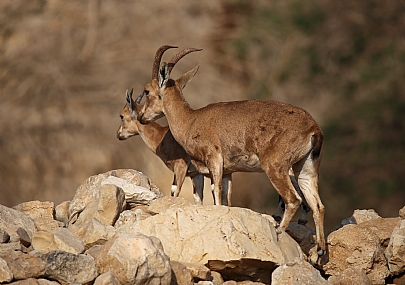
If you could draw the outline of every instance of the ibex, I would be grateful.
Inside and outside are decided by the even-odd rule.
[[[316,252],[311,251],[311,261],[316,261],[318,255],[323,255],[326,251],[326,246],[324,234],[324,207],[319,196],[318,189],[319,170],[324,136],[319,126],[309,113],[298,107],[287,104],[269,100],[250,100],[215,103],[196,110],[192,109],[185,99],[182,93],[182,86],[191,80],[198,70],[198,66],[175,80],[170,78],[171,71],[177,62],[188,53],[201,50],[192,48],[181,51],[172,58],[169,63],[160,64],[163,53],[173,46],[164,46],[158,49],[153,66],[152,79],[145,87],[143,93],[147,98],[138,116],[139,121],[146,124],[165,115],[174,138],[196,162],[207,167],[213,179],[215,203],[221,205],[221,179],[223,174],[238,171],[265,172],[274,187],[285,202],[285,211],[277,231],[285,230],[301,203],[302,199],[294,188],[289,177],[289,169],[292,169],[305,198],[312,210],[316,229]]]
[[[140,135],[150,150],[159,157],[170,170],[175,173],[171,189],[171,196],[178,197],[180,193],[186,175],[191,178],[193,183],[193,195],[195,204],[202,205],[203,201],[203,195],[204,179],[202,175],[198,173],[191,161],[189,156],[173,137],[168,126],[164,127],[155,122],[150,123],[145,125],[140,123],[137,118],[138,111],[143,107],[139,104],[142,98],[142,94],[134,101],[132,98],[133,92],[133,88],[130,92],[126,91],[126,103],[120,114],[121,124],[117,132],[117,139],[124,140],[136,135]],[[232,181],[230,173],[224,177],[222,185],[222,200],[225,205],[231,206]],[[308,207],[303,202],[300,215],[298,222],[302,224],[307,224],[307,217]],[[280,196],[277,209],[273,217],[280,221],[284,211],[284,204]],[[294,178],[291,175],[290,177],[294,186],[299,192],[300,190]]]
[[[120,115],[121,120],[121,124],[117,132],[117,138],[120,140],[125,140],[131,136],[140,135],[145,143],[152,152],[157,155],[174,174],[173,182],[171,188],[171,196],[178,197],[181,191],[182,186],[186,176],[192,178],[193,188],[193,196],[195,204],[202,205],[203,200],[204,176],[198,172],[192,163],[190,157],[185,151],[177,142],[173,137],[168,126],[162,126],[155,122],[145,125],[141,124],[137,119],[138,110],[142,107],[140,103],[142,96],[139,96],[134,102],[132,98],[133,89],[129,93],[127,89],[126,96],[126,103]],[[222,200],[225,205],[231,205],[231,193],[232,189],[231,182],[231,174],[224,176],[222,187],[224,188]],[[206,174],[209,170],[203,170]]]

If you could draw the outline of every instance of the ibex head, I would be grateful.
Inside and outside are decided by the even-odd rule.
[[[117,132],[117,138],[120,140],[124,140],[132,136],[138,135],[139,133],[138,127],[136,122],[137,118],[138,111],[143,107],[140,104],[141,99],[142,101],[143,93],[134,101],[132,98],[133,92],[133,88],[130,92],[126,91],[126,103],[123,109],[120,114],[121,124]]]
[[[142,123],[148,123],[164,116],[164,106],[163,102],[165,98],[165,94],[168,92],[180,92],[191,80],[198,70],[199,66],[198,66],[186,73],[176,80],[172,80],[170,77],[170,73],[177,62],[186,55],[192,52],[201,51],[201,49],[191,48],[186,49],[176,54],[168,63],[164,62],[160,65],[160,62],[164,52],[170,48],[175,48],[172,46],[161,46],[156,53],[152,74],[152,80],[146,85],[142,94],[146,96],[146,100],[142,108],[138,114],[138,120]]]

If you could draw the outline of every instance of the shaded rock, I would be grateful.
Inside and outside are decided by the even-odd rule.
[[[165,196],[151,202],[148,208],[147,207],[148,212],[152,213],[153,214],[157,214],[166,210],[170,208],[178,208],[186,206],[189,206],[194,205],[182,197],[177,197]]]
[[[254,279],[253,274],[258,276],[265,271],[269,279],[272,269],[296,257],[303,258],[304,256],[298,244],[286,233],[277,234],[269,219],[248,209],[222,206],[188,206],[183,208],[172,208],[144,220],[138,221],[134,224],[127,224],[118,228],[118,232],[140,232],[146,235],[159,237],[165,250],[172,260],[186,262],[206,264],[212,270],[220,272],[225,279],[225,275],[245,274],[248,270],[250,277]]]
[[[118,228],[123,225],[128,223],[132,224],[139,220],[143,220],[151,216],[151,214],[139,208],[135,208],[137,209],[127,210],[122,212],[119,217],[114,226],[116,228]]]
[[[286,231],[300,246],[304,253],[305,253],[308,257],[310,249],[316,245],[315,241],[316,239],[316,232],[312,229],[304,225],[296,223],[290,223],[290,224],[286,230]]]
[[[365,210],[360,210],[356,209],[351,217],[346,219],[341,222],[342,226],[349,224],[358,224],[375,219],[380,218],[380,217],[373,209]]]
[[[115,228],[111,226],[107,226],[94,217],[90,222],[87,228],[86,232],[83,237],[83,242],[85,246],[86,249],[88,249],[95,245],[102,245],[112,237],[115,233]]]
[[[191,273],[188,269],[183,263],[176,261],[170,261],[171,268],[172,270],[171,285],[175,285],[179,284],[184,285],[194,285],[194,279]]]
[[[56,280],[62,284],[77,283],[86,284],[90,284],[98,275],[95,260],[90,256],[82,254],[74,254],[63,251],[53,251],[41,257],[46,264],[45,269],[45,276],[50,279]]]
[[[50,232],[43,231],[39,231],[34,234],[33,243],[33,247],[35,250],[39,250],[45,253],[54,250],[59,250],[68,252],[74,254],[78,254],[83,252],[85,248],[82,240],[77,237],[65,228],[61,228],[54,233]]]
[[[353,224],[349,224],[331,233],[328,237],[328,244],[329,262],[322,267],[326,274],[337,276],[342,272],[348,268],[357,266],[365,270],[367,276],[373,284],[385,284],[385,279],[389,274],[387,263],[384,253],[380,246],[381,242],[379,238],[373,230]]]
[[[78,214],[77,219],[69,223],[68,229],[78,237],[82,238],[86,232],[92,219],[95,218],[101,222],[106,225],[113,225],[118,218],[123,209],[125,203],[124,194],[122,190],[114,185],[108,184],[101,186],[97,198],[86,206],[82,212]]]
[[[388,261],[388,266],[390,271],[392,275],[397,275],[401,274],[405,272],[405,220],[401,219],[397,224],[392,233],[392,235],[387,248],[386,247],[385,255]]]
[[[107,272],[102,274],[97,277],[94,283],[94,285],[119,285],[121,284],[117,278],[111,272]]]
[[[9,242],[10,238],[9,234],[5,231],[1,229],[0,230],[0,243],[5,243]]]
[[[43,201],[45,202],[37,201],[28,201],[30,202],[25,202],[20,204],[13,207],[16,210],[26,214],[33,219],[41,217],[44,218],[48,218],[53,219],[54,215],[54,204],[53,202]]]
[[[37,278],[43,277],[45,272],[45,263],[38,257],[34,255],[30,254],[26,254],[20,251],[10,251],[8,252],[4,252],[0,253],[0,257],[6,261],[9,268],[13,274],[14,278],[18,280],[20,279]]]
[[[9,267],[8,267],[7,263],[4,259],[0,258],[0,283],[10,282],[13,278],[13,274]]]
[[[20,243],[26,247],[29,247],[31,244],[31,239],[27,232],[24,228],[19,227],[16,232],[20,239]]]
[[[70,201],[64,201],[55,207],[55,219],[60,222],[61,222],[65,225],[68,224],[69,218],[69,209]]]
[[[372,285],[372,284],[369,278],[368,278],[364,269],[360,267],[350,267],[345,270],[340,274],[336,276],[331,276],[328,280],[329,283],[333,285],[354,285],[352,284],[361,285]]]
[[[273,285],[295,285],[308,284],[327,285],[329,284],[321,275],[319,271],[315,269],[312,265],[307,262],[300,259],[294,259],[296,260],[287,263],[278,267],[272,274],[271,283]]]
[[[0,205],[0,228],[5,231],[10,235],[10,241],[15,242],[21,240],[17,233],[18,228],[23,228],[27,233],[31,240],[33,235],[36,230],[35,225],[32,219],[27,215],[17,210]]]
[[[224,281],[220,273],[215,271],[211,271],[211,280],[213,284],[214,285],[221,285],[225,282]]]
[[[0,256],[6,252],[9,251],[24,251],[26,248],[18,241],[16,242],[0,243]]]
[[[96,257],[97,266],[100,273],[104,273],[109,271],[113,273],[122,284],[140,284],[144,285],[151,284],[170,284],[171,280],[171,269],[169,259],[163,251],[163,247],[158,239],[154,237],[148,237],[139,233],[134,234],[122,232],[115,235],[102,246]]]
[[[125,180],[132,184],[143,187],[155,193],[157,197],[162,197],[163,195],[160,191],[150,180],[147,176],[135,170],[129,169],[120,169],[118,170],[114,170],[101,174],[90,177],[83,182],[77,189],[74,197],[71,201],[69,205],[69,218],[73,218],[78,213],[82,212],[86,207],[86,206],[99,197],[99,190],[101,185],[104,180],[111,176],[117,177]]]

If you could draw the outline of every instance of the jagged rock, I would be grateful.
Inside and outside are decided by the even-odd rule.
[[[358,266],[364,269],[368,277],[374,285],[385,284],[385,279],[389,274],[387,263],[384,253],[381,247],[381,241],[374,231],[368,228],[359,226],[360,225],[349,224],[331,233],[328,237],[328,245],[329,261],[323,267],[324,272],[335,277],[345,270],[350,267]]]
[[[392,275],[397,275],[401,274],[405,272],[405,220],[401,218],[398,222],[392,233],[392,235],[387,248],[386,247],[385,255],[388,261],[389,269]]]
[[[68,224],[69,220],[69,209],[70,201],[64,201],[55,207],[55,219],[60,222],[61,222],[65,225]]]
[[[54,233],[50,232],[43,231],[39,231],[34,234],[33,243],[33,247],[35,250],[39,250],[45,253],[54,250],[59,250],[68,252],[74,254],[78,254],[83,252],[85,248],[82,240],[77,237],[68,230],[64,228],[60,228],[59,230]]]
[[[307,262],[297,258],[293,261],[287,263],[276,268],[272,274],[271,283],[273,285],[295,285],[308,284],[327,285],[329,284],[313,266]]]
[[[373,209],[365,210],[360,210],[356,209],[351,217],[346,219],[342,221],[341,225],[343,226],[349,224],[358,224],[375,219],[380,218],[380,217]]]
[[[193,277],[194,278],[198,280],[207,280],[207,281],[211,280],[211,273],[210,269],[202,264],[196,263],[181,262],[190,272]]]
[[[78,215],[77,220],[71,221],[69,224],[68,229],[78,237],[82,238],[86,232],[92,219],[95,218],[101,222],[106,225],[114,225],[119,216],[119,214],[123,211],[125,202],[124,194],[123,190],[119,188],[114,185],[108,184],[100,186],[97,197],[92,202],[88,204],[82,212]]]
[[[405,206],[399,210],[399,216],[401,219],[405,219]]]
[[[45,270],[45,264],[38,256],[31,254],[26,254],[20,251],[9,251],[7,252],[0,252],[0,257],[6,261],[9,268],[13,274],[14,278],[18,280],[18,279],[39,278],[44,276]]]
[[[224,281],[220,273],[215,271],[211,271],[211,278],[213,285],[221,285],[225,282]]]
[[[380,243],[383,250],[387,248],[389,242],[393,231],[397,224],[400,219],[398,217],[396,218],[378,218],[363,222],[357,226],[367,228],[373,231],[375,235],[377,235],[380,240]]]
[[[352,284],[361,285],[372,285],[371,281],[370,280],[367,276],[364,269],[360,267],[350,267],[343,271],[342,273],[337,276],[331,276],[328,280],[329,283],[333,285],[354,285]]]
[[[21,240],[17,233],[18,228],[23,228],[27,233],[31,240],[33,235],[36,230],[35,225],[32,219],[27,215],[17,210],[0,205],[0,228],[7,232],[10,236],[10,242],[15,242]]]
[[[5,243],[9,242],[10,238],[9,234],[5,231],[1,229],[0,230],[0,243]]]
[[[122,226],[127,223],[135,223],[136,221],[145,219],[151,216],[151,214],[147,212],[142,209],[136,208],[137,209],[127,210],[122,212],[119,217],[114,226],[116,228]]]
[[[316,236],[316,232],[312,229],[304,225],[295,223],[290,223],[290,224],[286,230],[286,231],[300,246],[304,253],[308,256],[309,254],[310,249],[316,245],[315,240]]]
[[[163,195],[160,191],[150,180],[147,176],[135,170],[129,169],[120,169],[118,170],[114,170],[101,174],[90,177],[85,181],[77,188],[76,193],[74,197],[71,201],[69,205],[69,219],[73,218],[78,213],[82,212],[86,207],[86,206],[99,197],[99,190],[101,185],[104,180],[111,176],[117,177],[125,180],[134,185],[140,186],[145,188],[155,193],[157,197],[162,197]]]
[[[97,277],[94,283],[94,285],[119,285],[121,284],[117,278],[111,272],[107,272],[102,274]]]
[[[18,241],[16,242],[0,243],[0,256],[6,252],[9,251],[24,251],[25,249],[25,247]]]
[[[44,218],[48,218],[53,219],[54,213],[54,204],[53,202],[43,201],[45,202],[39,201],[28,201],[30,202],[25,202],[20,204],[13,207],[16,210],[26,214],[32,218],[33,219],[41,217]]]
[[[100,273],[112,272],[123,285],[128,284],[137,284],[141,285],[156,284],[170,284],[171,280],[171,271],[170,262],[168,256],[164,253],[163,248],[159,240],[155,237],[148,237],[139,233],[128,233],[122,232],[116,234],[107,242],[102,246],[96,257],[97,266]]]
[[[148,212],[152,213],[153,214],[157,214],[166,210],[170,208],[178,208],[186,206],[189,206],[194,205],[182,197],[177,197],[165,196],[151,202],[148,208],[147,207]]]
[[[93,218],[88,225],[86,232],[83,237],[83,241],[86,249],[88,249],[95,245],[102,245],[112,237],[115,233],[115,228],[111,226],[107,226],[95,218]]]
[[[194,285],[194,279],[191,273],[188,269],[183,263],[176,261],[171,261],[172,277],[170,285],[175,285],[179,284],[184,285]]]
[[[9,267],[8,267],[7,263],[4,259],[0,258],[0,283],[10,282],[13,278],[13,274]]]
[[[82,254],[74,254],[63,251],[51,251],[51,252],[41,257],[45,264],[45,277],[55,280],[62,284],[78,283],[85,284],[90,284],[98,275],[95,260],[90,256]]]
[[[36,227],[37,231],[45,231],[54,232],[58,231],[60,227],[63,227],[63,224],[53,219],[47,218],[37,218],[33,220]]]
[[[166,252],[172,260],[186,262],[206,264],[212,270],[220,272],[224,277],[230,275],[244,274],[249,271],[249,277],[253,279],[265,272],[270,280],[270,272],[276,267],[296,257],[303,258],[303,254],[297,243],[286,233],[277,234],[268,217],[264,217],[260,214],[243,208],[220,206],[187,206],[183,208],[172,208],[144,220],[140,220],[133,224],[127,224],[118,228],[118,232],[140,232],[146,235],[159,237]]]

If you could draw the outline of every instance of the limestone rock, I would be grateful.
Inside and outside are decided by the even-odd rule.
[[[364,269],[360,267],[350,267],[343,271],[340,275],[336,276],[331,276],[328,280],[329,283],[333,285],[354,285],[352,284],[361,285],[372,285],[371,281],[370,280],[367,276]]]
[[[64,201],[55,207],[55,219],[60,222],[61,222],[65,225],[68,224],[69,220],[69,209],[70,201]]]
[[[18,228],[23,228],[27,233],[32,240],[33,233],[36,231],[35,225],[32,219],[27,215],[17,210],[0,205],[0,228],[5,231],[10,235],[10,242],[15,242],[21,240],[17,233]]]
[[[26,214],[32,218],[33,219],[41,217],[44,218],[48,218],[53,219],[54,213],[54,203],[52,202],[44,201],[46,202],[36,201],[28,201],[30,202],[25,202],[20,204],[13,207],[14,209]]]
[[[125,203],[124,194],[122,190],[114,185],[107,184],[101,186],[98,192],[99,193],[95,199],[85,207],[85,209],[78,215],[77,220],[71,221],[68,227],[68,229],[78,237],[82,238],[86,232],[92,219],[95,218],[102,222],[103,224],[108,225],[114,225],[120,214],[123,210],[124,204]]]
[[[397,224],[400,219],[401,218],[395,217],[397,218],[378,218],[363,222],[357,226],[367,228],[373,231],[375,235],[377,235],[380,240],[380,243],[384,251],[387,247],[389,242],[393,231]]]
[[[151,202],[148,208],[147,207],[148,212],[152,213],[153,214],[157,214],[166,210],[170,208],[177,208],[186,206],[190,206],[193,204],[181,197],[177,197],[165,196]]]
[[[99,252],[96,256],[96,260],[99,272],[104,273],[109,271],[113,273],[122,284],[137,284],[141,285],[156,284],[170,284],[171,280],[171,269],[169,259],[164,252],[159,240],[154,237],[148,237],[139,233],[134,234],[122,232],[115,235],[107,242],[102,246]]]
[[[353,224],[349,224],[331,233],[328,237],[328,243],[329,261],[322,267],[326,274],[336,276],[345,270],[350,267],[358,266],[365,270],[367,276],[373,284],[385,284],[385,279],[389,274],[387,263],[384,253],[380,245],[382,243],[373,230]]]
[[[213,285],[221,285],[225,282],[224,281],[220,273],[215,271],[211,271],[211,278]]]
[[[13,278],[13,274],[9,267],[8,267],[7,263],[4,259],[0,258],[0,283],[10,282]]]
[[[102,274],[97,277],[94,283],[94,285],[119,285],[121,284],[117,278],[111,272],[107,272]]]
[[[54,250],[59,250],[68,252],[74,254],[78,254],[84,252],[84,245],[82,241],[68,230],[64,228],[60,228],[59,230],[54,233],[50,232],[43,231],[39,231],[34,234],[33,243],[33,248],[41,251],[45,253]]]
[[[171,261],[170,264],[171,264],[172,274],[171,285],[175,285],[179,284],[184,285],[194,285],[194,279],[191,273],[188,269],[183,263],[176,261]]]
[[[251,276],[265,271],[270,279],[270,272],[277,266],[292,260],[296,257],[303,258],[303,254],[297,243],[286,233],[277,234],[269,219],[248,209],[222,206],[189,206],[182,208],[172,208],[144,220],[140,220],[133,224],[127,224],[118,228],[118,232],[140,232],[146,235],[159,237],[166,252],[171,259],[186,262],[206,264],[212,270],[228,275],[241,274],[247,270]]]
[[[392,235],[385,253],[386,259],[387,257],[389,269],[392,275],[397,275],[401,274],[405,272],[405,220],[401,219],[397,224],[392,233]]]
[[[341,222],[342,226],[349,224],[358,224],[375,219],[380,218],[380,217],[373,209],[365,210],[360,210],[356,209],[351,217],[346,219]]]
[[[114,226],[116,228],[122,226],[127,223],[135,223],[136,221],[145,219],[151,216],[151,214],[141,209],[137,208],[135,209],[127,210],[122,212],[119,217]]]
[[[55,280],[62,284],[78,283],[85,284],[90,284],[98,275],[96,265],[94,259],[90,256],[82,254],[74,254],[63,251],[52,251],[42,257],[42,258],[46,264],[45,269],[45,275],[47,278]]]
[[[37,231],[44,231],[55,232],[59,230],[59,228],[63,226],[64,225],[54,219],[46,218],[41,218],[43,217],[34,219],[34,223],[36,227]]]
[[[38,278],[44,276],[45,270],[45,263],[38,257],[32,254],[26,254],[20,251],[9,251],[0,253],[0,257],[5,260],[15,279],[19,279]]]
[[[87,228],[86,232],[83,237],[83,241],[86,249],[88,249],[95,245],[102,245],[112,237],[115,233],[115,228],[111,226],[107,226],[94,217],[90,222]]]
[[[83,211],[89,203],[98,198],[99,194],[99,190],[102,182],[110,176],[114,176],[125,180],[132,184],[146,188],[155,193],[158,197],[162,197],[163,195],[160,191],[150,180],[147,176],[135,170],[129,169],[120,169],[118,170],[114,170],[101,174],[90,177],[79,186],[74,197],[71,201],[69,205],[69,219],[74,218],[75,215]]]
[[[405,219],[405,206],[399,210],[399,216],[401,219]]]
[[[310,284],[325,285],[329,285],[329,284],[314,267],[307,262],[300,259],[296,259],[288,263],[280,266],[272,272],[272,276],[271,285],[293,285]]]
[[[26,247],[29,247],[31,244],[31,238],[28,234],[26,230],[23,228],[19,227],[16,232],[19,237],[19,239],[20,243]]]

